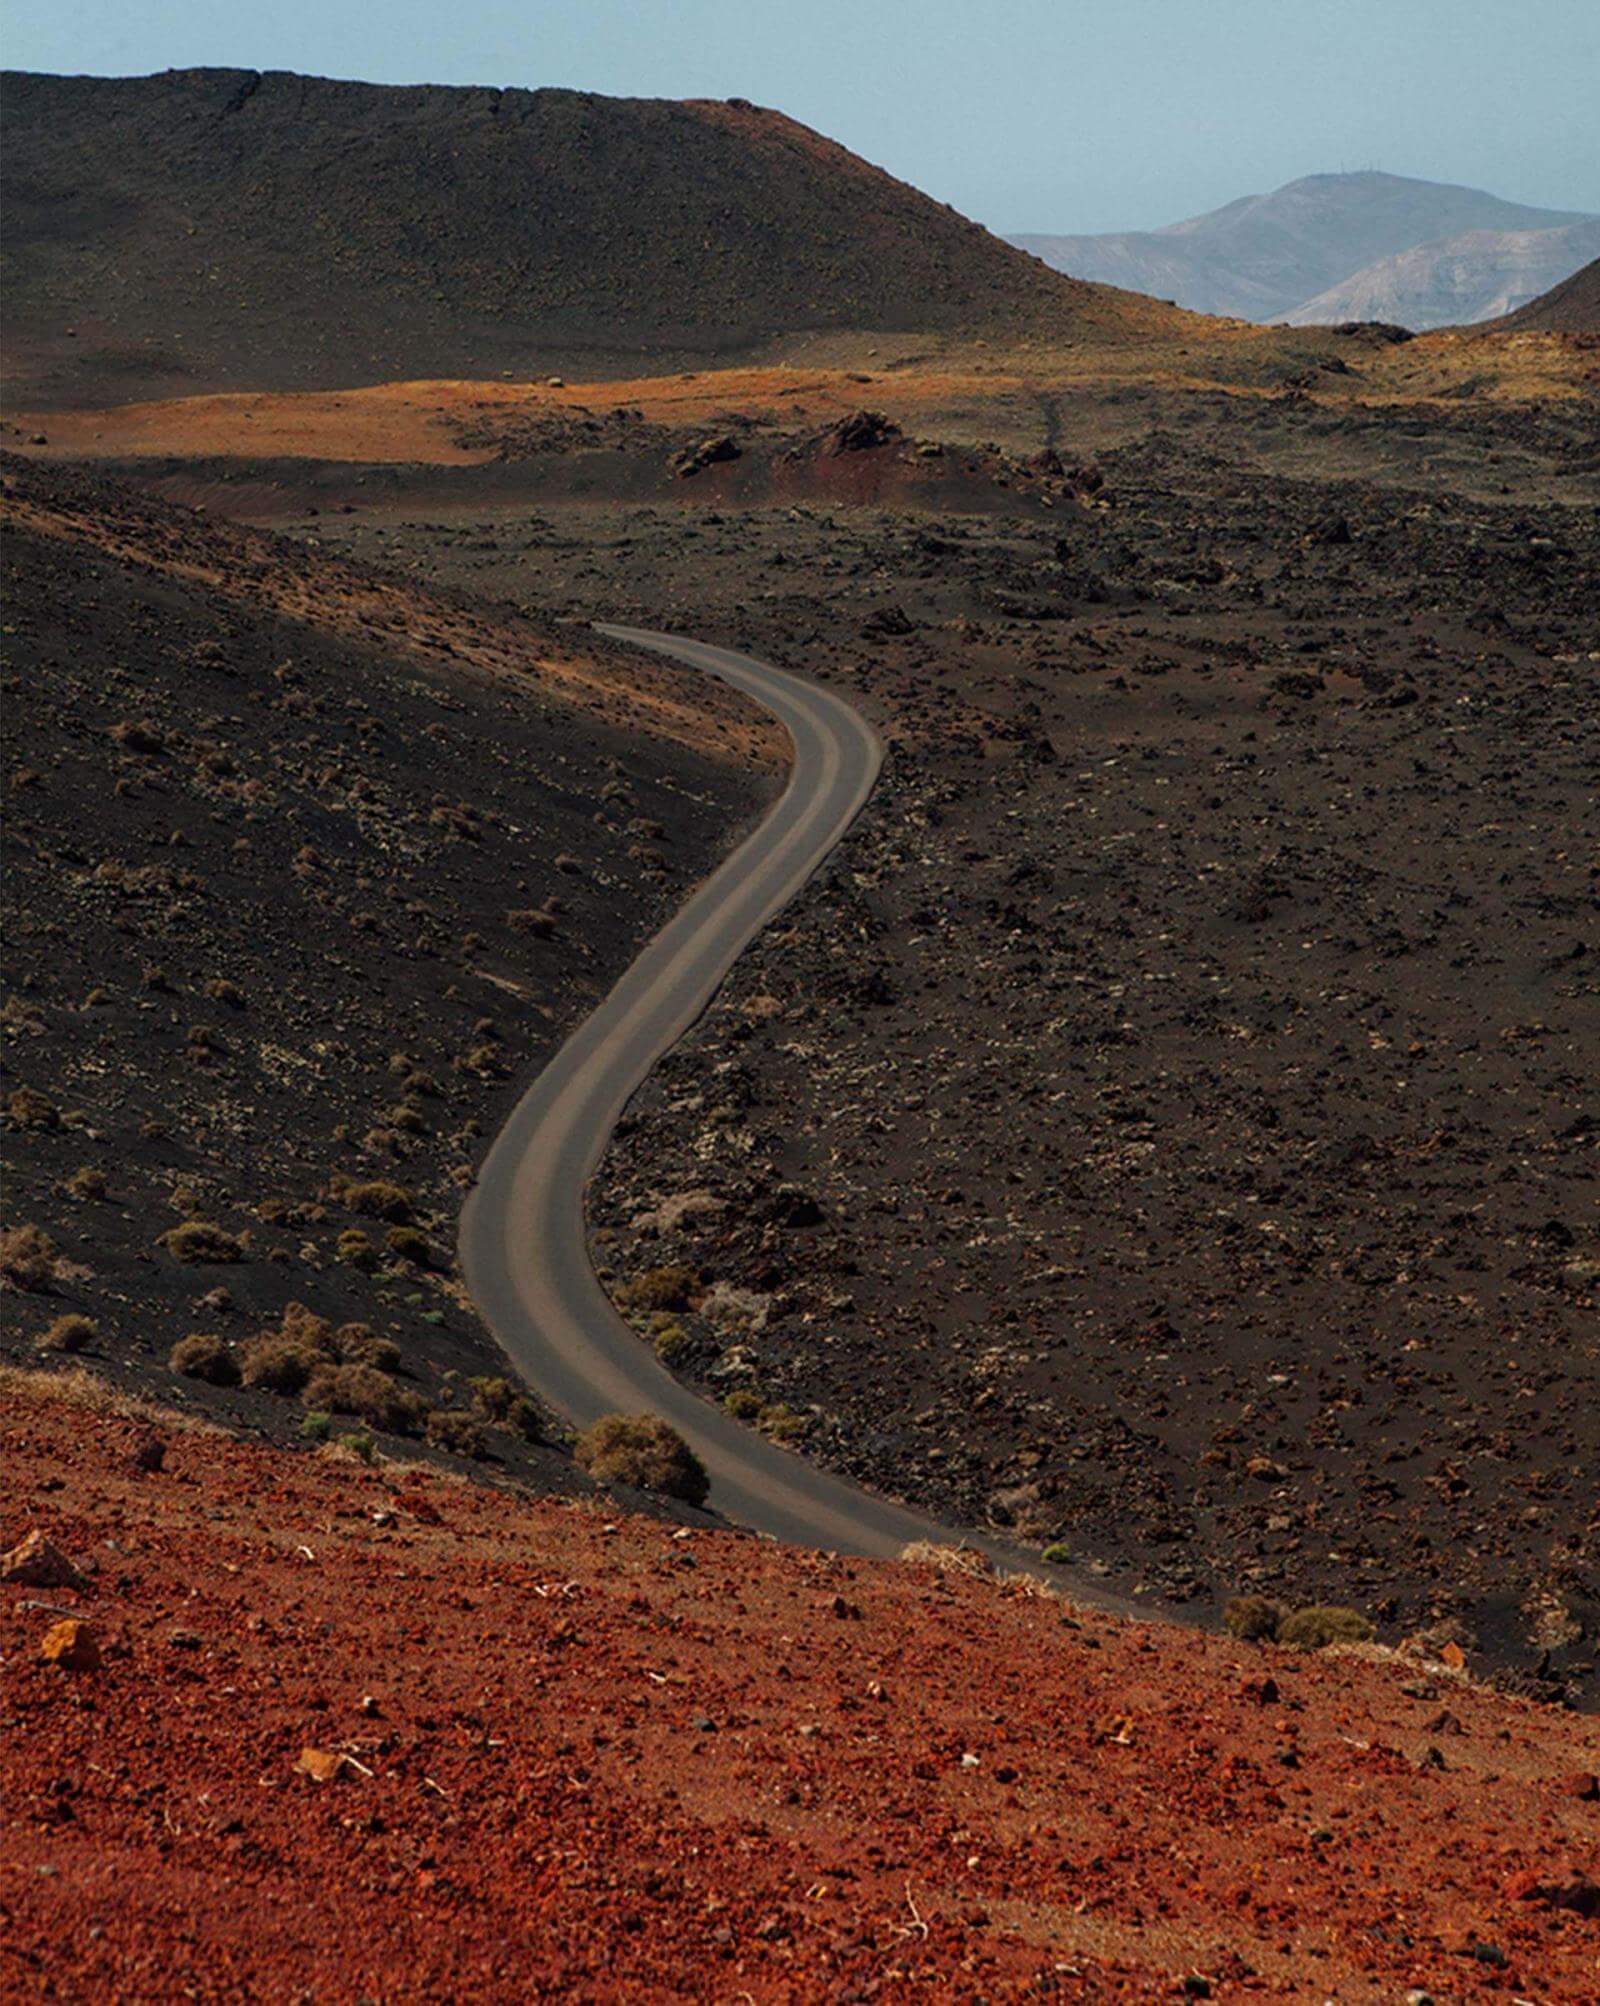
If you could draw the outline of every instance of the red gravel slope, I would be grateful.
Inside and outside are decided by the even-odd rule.
[[[148,1426],[100,1403],[65,1405],[15,1374],[0,1387],[1,1546],[38,1527],[88,1573],[83,1588],[0,1585],[0,1990],[6,1997],[795,1999],[1213,1996],[1592,2000],[1600,1989],[1600,1925],[1574,1908],[1600,1833],[1595,1725],[1490,1694],[1419,1663],[1352,1655],[1307,1658],[1109,1620],[926,1565],[862,1565],[464,1485],[433,1473],[284,1453],[165,1423],[162,1466],[140,1470],[134,1451]],[[70,1672],[40,1662],[43,1635],[73,1608],[89,1617],[102,1655],[98,1670]]]

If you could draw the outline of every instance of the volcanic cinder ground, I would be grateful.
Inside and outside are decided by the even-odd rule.
[[[78,1571],[77,1585],[4,1589],[1,1606],[0,1981],[8,1996],[701,1999],[1298,1998],[1593,1999],[1599,1747],[1592,1723],[1488,1692],[1439,1664],[1341,1651],[1312,1656],[1091,1616],[990,1578],[918,1563],[860,1564],[488,1489],[410,1465],[301,1457],[109,1404],[94,1381],[0,1379],[8,1521],[31,1522]],[[98,1665],[70,1672],[39,1660],[45,1634],[74,1619],[91,1627]]]

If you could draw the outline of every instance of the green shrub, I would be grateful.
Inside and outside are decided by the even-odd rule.
[[[733,1418],[741,1420],[755,1420],[763,1411],[764,1404],[759,1395],[749,1389],[737,1389],[727,1394],[723,1402],[724,1408]]]
[[[536,1403],[525,1396],[518,1396],[512,1401],[503,1418],[503,1426],[529,1443],[541,1443],[545,1438],[543,1417]]]
[[[1337,1642],[1368,1642],[1376,1635],[1373,1624],[1356,1610],[1341,1606],[1313,1605],[1285,1614],[1278,1627],[1277,1639],[1280,1643],[1302,1649],[1315,1650]]]
[[[367,1234],[359,1229],[349,1229],[339,1235],[336,1244],[336,1257],[342,1262],[365,1272],[373,1272],[380,1264],[379,1252]]]
[[[38,1350],[51,1352],[76,1353],[84,1350],[98,1338],[98,1329],[93,1320],[80,1314],[64,1314],[54,1320],[36,1341]]]
[[[603,1417],[581,1436],[575,1449],[579,1465],[601,1482],[622,1483],[700,1505],[708,1494],[709,1480],[702,1464],[680,1435],[664,1420],[651,1414],[634,1417],[616,1414]]]
[[[1284,1612],[1280,1604],[1269,1598],[1256,1595],[1244,1595],[1233,1599],[1226,1606],[1223,1613],[1224,1624],[1231,1635],[1247,1641],[1269,1641],[1276,1638]]]
[[[328,1440],[331,1434],[332,1417],[324,1412],[310,1412],[303,1417],[300,1427],[300,1433],[304,1439],[319,1443]]]
[[[390,1227],[386,1237],[386,1247],[389,1254],[418,1266],[429,1267],[433,1265],[434,1250],[426,1234],[416,1228],[408,1226]]]
[[[223,1339],[213,1333],[193,1333],[178,1341],[169,1354],[168,1367],[174,1372],[220,1386],[238,1385],[241,1376],[240,1365]]]
[[[769,1439],[779,1443],[787,1443],[801,1440],[810,1426],[808,1417],[794,1412],[780,1402],[763,1405],[757,1420],[757,1426]]]
[[[237,1237],[208,1221],[191,1219],[159,1236],[159,1242],[174,1259],[184,1264],[222,1264],[239,1262],[246,1256],[243,1244]]]
[[[487,1375],[471,1378],[470,1384],[476,1405],[485,1418],[499,1423],[504,1420],[517,1396],[517,1390],[511,1381],[502,1376]]]
[[[1068,1565],[1073,1558],[1072,1549],[1065,1541],[1055,1541],[1043,1548],[1042,1559],[1052,1565]]]
[[[654,1333],[653,1346],[656,1356],[666,1365],[670,1367],[682,1362],[693,1349],[693,1339],[681,1324],[668,1318]]]
[[[377,1456],[376,1444],[371,1434],[363,1430],[342,1434],[337,1439],[337,1445],[367,1464],[373,1463]]]

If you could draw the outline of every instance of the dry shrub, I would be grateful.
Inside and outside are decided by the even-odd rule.
[[[290,1396],[300,1393],[315,1370],[331,1361],[324,1349],[305,1340],[273,1331],[266,1331],[246,1342],[241,1355],[241,1375],[244,1383]]]
[[[333,1342],[341,1358],[389,1373],[397,1372],[401,1363],[401,1350],[394,1341],[381,1335],[366,1324],[353,1322],[340,1326],[333,1334]]]
[[[580,1437],[575,1451],[579,1465],[600,1482],[628,1484],[698,1505],[706,1499],[710,1483],[702,1463],[675,1429],[658,1416],[613,1414],[603,1417]]]
[[[12,1127],[39,1131],[54,1131],[62,1125],[58,1107],[43,1094],[29,1087],[19,1087],[9,1095],[6,1105],[7,1118]]]
[[[341,1177],[330,1184],[330,1195],[349,1209],[366,1216],[383,1219],[394,1224],[408,1224],[412,1216],[412,1194],[403,1187],[385,1180],[356,1181]]]
[[[488,1439],[482,1422],[467,1411],[437,1408],[428,1415],[424,1437],[433,1446],[455,1454],[481,1459],[487,1456],[489,1449]]]
[[[37,1340],[37,1348],[43,1351],[63,1353],[79,1353],[95,1341],[99,1335],[98,1328],[93,1320],[81,1314],[64,1314],[53,1321]]]
[[[32,1292],[46,1292],[55,1278],[57,1251],[49,1236],[34,1224],[23,1224],[0,1232],[0,1274],[16,1288]]]
[[[1276,1638],[1284,1612],[1282,1606],[1273,1599],[1257,1595],[1244,1595],[1232,1599],[1226,1606],[1223,1613],[1224,1625],[1231,1635],[1246,1641],[1269,1641]]]
[[[175,1260],[187,1265],[237,1263],[245,1259],[245,1247],[240,1239],[212,1222],[196,1219],[191,1219],[159,1236],[159,1242]]]
[[[1277,1641],[1285,1645],[1308,1650],[1322,1649],[1330,1644],[1370,1642],[1376,1634],[1373,1624],[1356,1610],[1341,1606],[1313,1605],[1292,1611],[1284,1616],[1278,1627]]]
[[[1224,1624],[1232,1635],[1248,1641],[1271,1641],[1301,1649],[1321,1649],[1334,1642],[1370,1642],[1376,1633],[1371,1622],[1357,1611],[1342,1606],[1314,1605],[1293,1610],[1262,1596],[1241,1596],[1231,1601],[1224,1610]]]
[[[623,1309],[635,1311],[680,1311],[689,1307],[692,1299],[701,1293],[700,1278],[694,1269],[682,1264],[650,1268],[616,1287],[615,1300]]]
[[[219,1386],[237,1386],[241,1376],[239,1363],[221,1336],[209,1333],[193,1333],[180,1340],[169,1354],[168,1365],[173,1372]]]
[[[96,1166],[82,1166],[66,1180],[66,1190],[73,1197],[86,1201],[97,1201],[106,1198],[108,1187],[105,1173]]]
[[[426,1409],[419,1397],[400,1387],[389,1374],[365,1363],[319,1363],[303,1384],[303,1397],[308,1408],[321,1412],[352,1414],[386,1432],[405,1432],[417,1428]]]

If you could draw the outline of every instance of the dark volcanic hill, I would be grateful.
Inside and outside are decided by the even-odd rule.
[[[1268,194],[1245,197],[1220,209],[1153,231],[1091,236],[1014,236],[1009,240],[1074,276],[1172,299],[1187,309],[1265,321],[1299,316],[1299,310],[1383,260],[1471,232],[1518,233],[1552,230],[1593,219],[1574,213],[1531,208],[1473,189],[1372,171],[1305,176]],[[1454,301],[1428,319],[1425,298],[1413,301],[1408,325],[1423,326],[1466,317]],[[1305,316],[1316,321],[1350,316],[1329,310]]]
[[[589,367],[725,355],[779,334],[818,329],[939,330],[1157,312],[1066,280],[967,220],[784,116],[743,103],[618,100],[568,91],[385,87],[243,71],[195,70],[134,79],[6,76],[9,203],[5,260],[13,389],[26,401],[119,401],[145,394],[531,370],[580,355]]]
[[[1595,259],[1557,285],[1509,315],[1485,325],[1485,331],[1516,332],[1600,333],[1600,259]]]
[[[165,1399],[198,1399],[239,1427],[293,1437],[305,1416],[280,1372],[253,1379],[251,1340],[316,1328],[318,1345],[397,1378],[334,1386],[372,1422],[526,1465],[526,1428],[476,1431],[450,1401],[505,1365],[461,1296],[449,1248],[472,1157],[531,1073],[773,790],[736,752],[761,719],[688,675],[670,676],[592,638],[327,560],[312,546],[236,529],[77,471],[44,470],[7,458],[0,476],[6,618],[2,660],[6,994],[0,1009],[0,1123],[8,1216],[0,1236],[0,1373],[39,1344]],[[167,1371],[173,1346],[198,1333],[215,1354],[196,1377]],[[570,1469],[539,1450],[535,1478],[570,1483]]]

